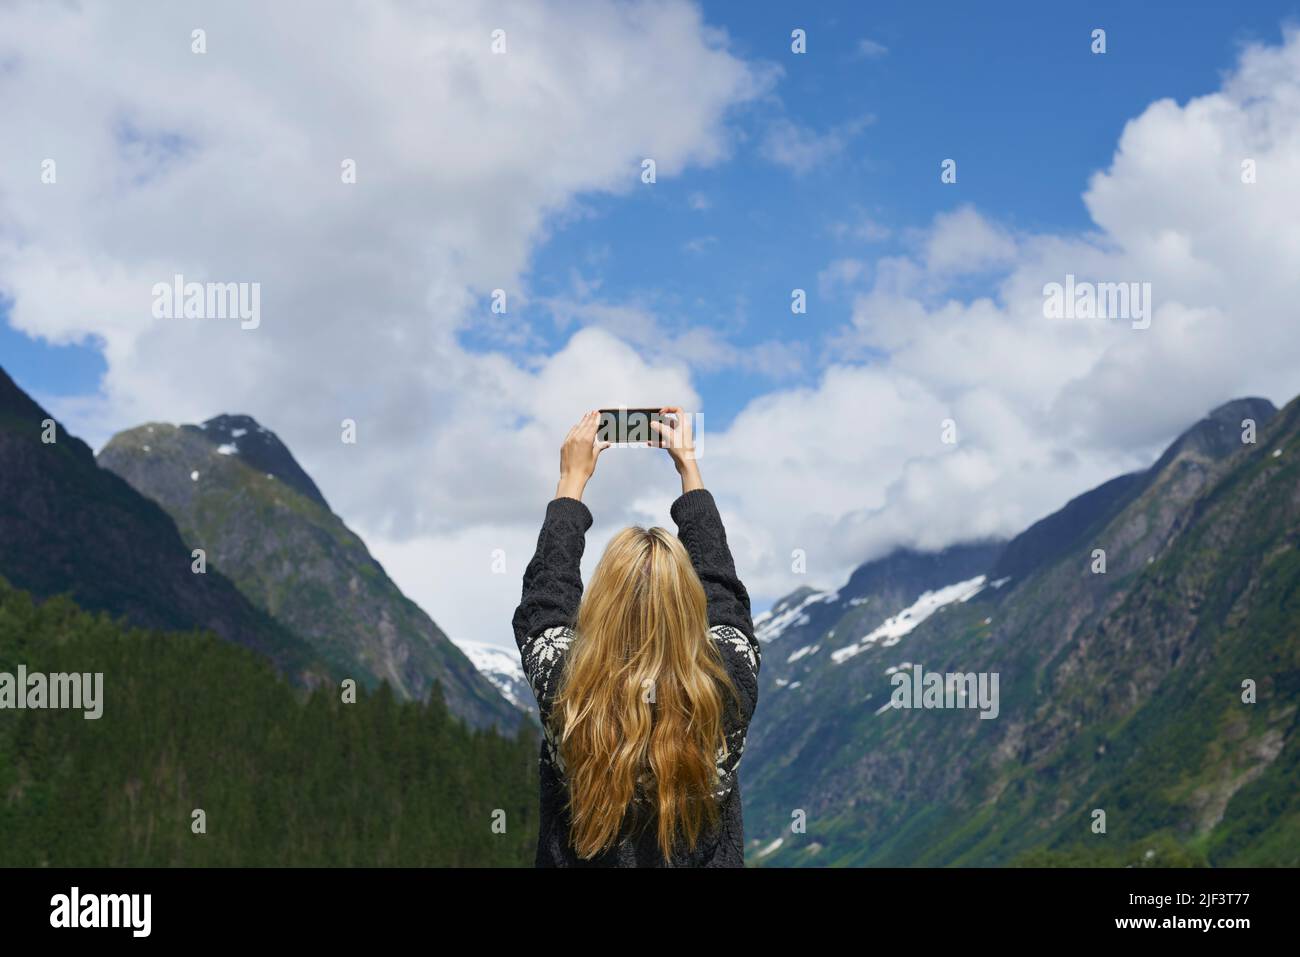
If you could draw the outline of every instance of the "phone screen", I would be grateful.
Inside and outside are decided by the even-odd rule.
[[[648,442],[656,446],[661,444],[659,434],[649,426],[654,421],[673,420],[671,415],[666,416],[655,408],[622,408],[618,409],[600,409],[596,441],[607,441],[617,445],[644,445]]]

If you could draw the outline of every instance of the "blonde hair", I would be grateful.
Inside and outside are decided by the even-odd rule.
[[[551,718],[568,784],[572,845],[580,858],[590,859],[616,842],[632,802],[649,801],[656,811],[658,847],[669,859],[680,835],[687,849],[694,848],[705,829],[718,823],[716,763],[725,750],[723,689],[737,695],[709,633],[706,595],[682,542],[661,527],[623,529],[610,541],[589,585],[579,611],[576,632]]]

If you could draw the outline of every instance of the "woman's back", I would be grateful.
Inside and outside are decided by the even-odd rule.
[[[549,503],[535,554],[525,571],[522,598],[512,621],[524,668],[538,701],[544,731],[540,762],[541,813],[537,866],[743,866],[743,824],[737,771],[756,701],[760,649],[754,637],[748,596],[736,573],[715,501],[702,487],[693,460],[675,457],[685,490],[671,508],[681,545],[662,529],[628,529],[611,542],[584,603],[580,564],[592,515],[579,499],[600,447],[584,460],[594,429],[589,415],[571,432],[562,455],[562,480],[555,499]]]

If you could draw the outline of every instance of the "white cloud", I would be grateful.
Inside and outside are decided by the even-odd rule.
[[[888,48],[879,42],[870,38],[862,38],[857,45],[856,52],[861,57],[873,59],[885,56],[888,52]]]
[[[773,164],[786,168],[798,175],[803,175],[843,154],[853,140],[874,121],[873,117],[865,116],[833,127],[825,132],[818,132],[784,117],[777,119],[770,124],[760,144],[761,155]]]
[[[282,436],[401,584],[459,638],[505,643],[520,574],[556,478],[559,439],[582,410],[615,401],[699,403],[694,373],[783,374],[823,347],[830,362],[814,386],[772,392],[750,402],[724,434],[709,430],[703,470],[724,508],[739,563],[759,603],[802,583],[835,584],[856,562],[900,543],[933,547],[992,533],[1013,533],[1083,489],[1146,460],[1156,446],[1216,403],[1249,392],[1284,401],[1300,390],[1300,270],[1300,36],[1247,52],[1220,92],[1182,105],[1160,100],[1126,126],[1111,164],[1083,195],[1096,226],[1084,235],[1026,235],[968,207],[937,218],[908,254],[878,259],[862,270],[828,264],[826,280],[857,289],[852,322],[826,343],[809,323],[805,336],[734,351],[715,329],[667,322],[655,305],[598,301],[599,282],[578,280],[571,300],[544,303],[576,330],[558,351],[521,360],[462,349],[456,335],[471,326],[532,344],[519,304],[539,300],[527,286],[531,254],[558,218],[576,214],[584,193],[637,190],[640,158],[654,156],[662,179],[729,155],[728,109],[765,93],[769,75],[735,58],[688,4],[553,3],[501,6],[366,4],[329,19],[311,4],[87,7],[8,6],[0,10],[0,182],[0,285],[17,328],[61,342],[101,335],[108,365],[103,398],[61,408],[92,440],[150,417],[192,422],[220,411],[250,412]],[[607,452],[587,496],[598,521],[589,540],[588,567],[611,530],[628,521],[666,522],[677,476],[656,450]],[[261,282],[263,322],[254,333],[218,323],[152,320],[149,289],[178,271],[193,279]],[[1152,282],[1157,309],[1150,330],[1102,320],[1045,320],[1041,287],[1065,277]],[[800,172],[836,156],[861,126],[817,135],[787,122],[759,145],[769,159]],[[996,295],[971,299],[964,283],[992,273]],[[208,30],[208,54],[191,54],[188,35],[197,22]],[[510,312],[493,317],[487,299],[495,287],[510,293]],[[807,579],[789,573],[791,549],[808,551]],[[359,422],[358,445],[338,441],[343,417]],[[40,184],[39,162],[57,159],[58,185]],[[490,55],[489,33],[506,28],[509,53]],[[357,160],[359,183],[341,185],[339,162]],[[959,445],[939,442],[943,419],[957,421]],[[508,575],[490,574],[492,549],[505,549]],[[1256,160],[1260,182],[1241,184],[1240,163]]]
[[[953,276],[980,272],[1010,263],[1014,258],[1017,250],[1014,240],[1008,231],[984,218],[970,206],[962,206],[952,212],[940,215],[927,233],[924,252],[925,266],[929,272],[945,278]]]
[[[836,238],[841,240],[848,239],[866,242],[877,242],[889,238],[893,233],[888,227],[869,216],[858,212],[854,220],[832,222],[828,227],[828,232]]]
[[[477,563],[452,560],[458,543],[527,538],[553,488],[557,438],[583,409],[633,393],[699,402],[682,362],[651,367],[633,348],[598,330],[576,333],[561,351],[523,362],[462,349],[457,333],[472,326],[526,345],[533,341],[520,315],[532,253],[556,219],[581,213],[582,195],[640,190],[640,159],[654,157],[661,183],[693,165],[716,164],[732,150],[728,111],[767,92],[772,73],[736,58],[690,2],[469,4],[369,2],[327,16],[316,3],[130,4],[124,7],[20,4],[0,8],[0,182],[0,292],[12,300],[11,325],[57,343],[100,335],[108,364],[102,395],[60,405],[74,428],[98,445],[114,429],[157,418],[194,422],[221,411],[249,412],[277,431],[314,475],[337,512],[397,559],[419,542],[439,564],[423,570],[457,594],[475,594]],[[262,324],[253,332],[213,320],[156,320],[151,315],[151,288],[178,273],[191,280],[258,282],[261,290]],[[489,312],[491,290],[509,293],[506,316]],[[344,417],[358,421],[358,444],[339,441]],[[57,184],[39,182],[44,158],[57,162]],[[191,31],[206,29],[207,53],[191,52]],[[507,54],[492,54],[491,33],[506,30]],[[356,161],[357,183],[342,183],[343,161]],[[479,614],[475,637],[499,638]]]
[[[635,349],[637,354],[656,367],[681,369],[683,374],[738,370],[778,379],[798,374],[807,359],[807,344],[772,340],[737,345],[726,334],[743,325],[743,319],[727,320],[717,316],[711,325],[693,324],[689,319],[677,317],[670,307],[647,302],[602,300],[589,297],[590,287],[576,286],[572,297],[547,297],[542,301],[561,329],[572,326],[605,330]],[[645,396],[640,399],[632,397],[628,405],[645,404],[651,397]]]
[[[834,296],[839,290],[861,283],[869,273],[871,265],[863,259],[851,257],[845,257],[830,262],[818,275],[819,292],[826,297]]]
[[[727,435],[714,440],[711,478],[730,500],[756,594],[780,595],[796,584],[837,585],[855,563],[901,544],[936,547],[993,534],[1013,534],[1073,496],[1122,471],[1147,465],[1161,446],[1215,405],[1243,394],[1265,395],[1280,404],[1300,393],[1300,335],[1295,306],[1300,294],[1300,33],[1291,30],[1282,46],[1249,48],[1221,91],[1178,106],[1168,100],[1154,103],[1126,126],[1109,168],[1093,177],[1083,197],[1096,228],[1080,235],[1020,235],[965,207],[935,218],[909,255],[878,259],[855,304],[852,324],[830,341],[831,365],[816,388],[770,394],[750,404]],[[1042,287],[1069,274],[1091,281],[1151,282],[1156,310],[1149,330],[1115,319],[1046,319]],[[969,275],[992,272],[997,295],[974,299],[961,290]],[[792,548],[808,551],[808,579],[789,574]],[[958,425],[958,445],[942,444],[939,424],[950,417]],[[1241,182],[1241,162],[1255,159],[1258,183]],[[832,262],[825,276],[843,278],[853,270]]]
[[[1293,304],[1300,299],[1300,222],[1292,213],[1300,206],[1300,34],[1291,31],[1281,47],[1249,49],[1221,92],[1186,103],[1156,102],[1127,125],[1110,166],[1091,180],[1083,197],[1096,225],[1082,234],[1025,234],[963,205],[939,217],[912,243],[910,255],[886,257],[862,268],[832,261],[821,278],[833,284],[860,283],[851,324],[826,343],[830,363],[815,386],[768,393],[750,402],[725,433],[711,432],[703,469],[727,516],[729,537],[758,606],[801,584],[837,585],[857,563],[901,544],[930,549],[995,534],[1012,535],[1069,498],[1123,471],[1144,467],[1171,437],[1218,403],[1244,394],[1262,394],[1282,403],[1300,392],[1300,341]],[[1157,308],[1150,329],[1112,320],[1047,320],[1043,310],[1043,286],[1068,274],[1101,281],[1151,281]],[[615,499],[647,486],[624,457],[592,486]],[[994,276],[996,295],[973,298],[962,291],[971,275]],[[1256,159],[1260,182],[1248,186],[1239,179],[1242,158]],[[791,573],[792,550],[807,552],[807,575]],[[941,442],[941,422],[956,421],[958,445]],[[598,527],[590,540],[596,553],[608,533]]]

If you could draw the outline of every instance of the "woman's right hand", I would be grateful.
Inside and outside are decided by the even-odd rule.
[[[649,425],[660,437],[659,444],[667,450],[683,480],[683,492],[702,487],[696,458],[691,421],[691,416],[678,407],[664,407],[659,410],[662,415],[673,415],[674,421],[670,424],[669,420],[653,421]]]

